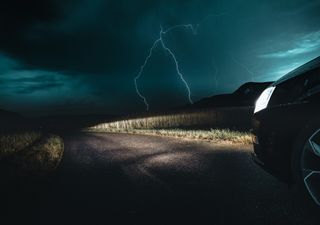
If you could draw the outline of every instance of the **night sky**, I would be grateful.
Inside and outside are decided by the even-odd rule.
[[[173,26],[192,23],[194,30],[187,27],[177,27],[162,36],[164,44],[175,54],[181,72],[190,89],[192,101],[216,94],[232,92],[243,83],[250,81],[273,81],[300,65],[320,55],[320,0],[313,1],[297,0],[174,0],[154,1],[146,0],[119,0],[115,1],[101,0],[9,0],[1,2],[0,11],[0,108],[23,113],[27,115],[106,113],[110,114],[142,112],[146,108],[142,100],[136,93],[134,80],[149,53],[150,49],[159,36],[160,29],[166,30]],[[188,103],[188,93],[185,85],[177,72],[175,63],[169,52],[164,50],[160,44],[156,46],[138,82],[139,91],[147,100],[152,111],[181,106]]]

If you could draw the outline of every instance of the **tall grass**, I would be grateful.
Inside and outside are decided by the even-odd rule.
[[[196,140],[201,140],[218,143],[223,143],[242,144],[246,145],[248,144],[252,144],[252,138],[250,133],[246,132],[234,131],[226,129],[197,130],[175,129],[129,129],[125,130],[119,129],[112,129],[108,130],[102,129],[91,129],[91,131],[96,132],[118,133],[139,134],[170,137],[189,139]]]
[[[30,173],[35,174],[41,174],[53,171],[57,168],[62,158],[64,147],[63,140],[59,137],[55,135],[47,135],[40,132],[33,132],[28,132],[0,134],[0,165],[2,166],[0,169],[8,171],[12,171],[13,170],[17,172],[17,174],[26,174]]]
[[[0,159],[9,155],[14,154],[30,146],[35,142],[40,139],[42,133],[38,132],[22,132],[24,133],[4,134],[0,135]]]
[[[15,164],[18,165],[18,170],[19,168],[20,173],[44,174],[54,171],[58,166],[62,158],[64,150],[64,145],[63,141],[59,136],[53,135],[44,135],[40,141],[15,155],[14,160]]]
[[[239,108],[204,109],[191,112],[182,112],[173,114],[163,115],[149,116],[138,118],[125,119],[117,121],[104,123],[99,124],[88,129],[89,131],[98,132],[126,133],[143,134],[155,135],[204,140],[218,142],[226,142],[245,144],[251,144],[251,135],[247,132],[251,122],[252,108],[245,107]],[[234,130],[242,130],[242,132],[236,131]]]
[[[201,110],[192,112],[184,112],[173,114],[166,115],[148,116],[140,118],[125,119],[113,122],[104,123],[91,127],[94,129],[106,130],[117,129],[127,130],[138,129],[151,129],[186,128],[199,129],[224,128],[245,130],[250,128],[251,118],[252,112],[252,108],[244,107],[239,107],[235,108],[206,109]]]

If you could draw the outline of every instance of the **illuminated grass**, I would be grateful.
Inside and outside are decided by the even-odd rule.
[[[224,142],[246,144],[252,144],[251,136],[249,132],[245,132],[233,131],[239,128],[246,131],[250,125],[252,112],[252,108],[244,107],[236,107],[234,108],[202,109],[197,111],[189,112],[183,112],[167,115],[146,116],[142,118],[137,118],[125,119],[113,122],[103,123],[92,127],[88,129],[89,131],[98,132],[124,133],[143,134],[174,137],[209,141],[216,142]],[[220,127],[227,127],[230,129],[217,129]]]
[[[18,174],[30,174],[28,173],[37,174],[41,174],[49,172],[54,171],[59,164],[62,158],[64,147],[63,141],[60,137],[53,135],[44,135],[40,132],[22,132],[24,133],[6,134],[0,134],[0,162],[3,166],[7,166],[7,169],[14,170],[18,172]]]
[[[202,109],[194,112],[183,112],[174,114],[164,115],[147,116],[140,118],[133,118],[125,119],[113,122],[99,124],[94,128],[103,129],[165,129],[193,127],[199,127],[212,128],[221,126],[228,127],[238,127],[242,128],[249,125],[250,126],[251,121],[251,117],[253,113],[252,108],[244,107],[237,107],[233,108],[206,109]]]
[[[62,158],[64,150],[64,145],[63,141],[59,136],[53,135],[44,136],[40,141],[26,149],[20,152],[14,158],[15,164],[19,165],[19,170],[23,172],[40,174],[54,171],[59,164]]]
[[[0,158],[16,153],[28,147],[38,140],[39,140],[41,136],[41,132],[22,132],[24,133],[6,134],[0,135]]]
[[[218,143],[222,142],[226,142],[234,144],[252,144],[252,138],[249,132],[245,132],[233,131],[225,129],[200,130],[169,129],[111,129],[107,130],[103,129],[94,129],[92,128],[88,131],[97,132],[118,133],[141,134],[170,137],[190,139],[197,140],[201,140]]]

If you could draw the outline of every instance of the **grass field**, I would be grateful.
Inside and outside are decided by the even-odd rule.
[[[210,141],[217,142],[227,142],[245,144],[252,144],[251,136],[248,131],[251,124],[252,108],[244,107],[239,107],[237,108],[202,109],[190,112],[182,112],[163,115],[151,115],[138,118],[131,118],[99,124],[88,129],[89,131],[98,132],[124,133],[143,134],[175,137]]]
[[[249,130],[251,126],[251,119],[253,112],[253,108],[249,107],[236,107],[232,108],[223,108],[201,109],[194,111],[184,112],[180,112],[168,114],[160,115],[149,115],[137,116],[134,118],[125,118],[112,122],[102,123],[93,127],[103,129],[172,129],[183,128],[200,129],[225,128],[235,130]]]
[[[15,162],[20,168],[23,171],[40,174],[54,171],[57,167],[62,159],[64,147],[63,140],[59,136],[53,135],[44,135],[38,142],[15,155]]]
[[[10,155],[14,154],[25,149],[31,145],[35,142],[40,139],[42,133],[38,132],[23,132],[21,133],[14,133],[4,134],[0,135],[0,158],[6,157]]]
[[[252,144],[252,138],[249,132],[245,132],[235,131],[224,129],[200,130],[196,130],[174,129],[133,129],[129,130],[113,129],[108,130],[102,129],[90,129],[89,131],[97,132],[118,133],[141,134],[171,137],[188,139],[197,140],[202,140],[212,142],[220,143],[225,142],[235,144]]]
[[[53,135],[47,135],[40,132],[24,132],[20,133],[14,133],[0,134],[0,156],[1,164],[11,168],[21,173],[45,173],[54,171],[61,161],[64,149],[63,141],[60,137]]]

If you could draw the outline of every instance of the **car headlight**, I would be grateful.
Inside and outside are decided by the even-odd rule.
[[[256,103],[254,113],[256,113],[266,108],[267,108],[269,101],[276,87],[275,86],[271,86],[264,90],[257,100]]]

